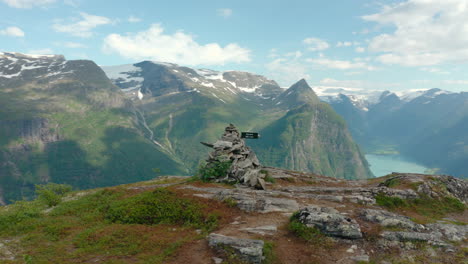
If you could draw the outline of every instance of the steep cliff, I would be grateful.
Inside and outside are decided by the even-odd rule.
[[[337,178],[356,179],[364,179],[372,176],[365,159],[350,134],[343,119],[327,104],[319,101],[315,94],[305,81],[301,80],[286,91],[278,98],[281,105],[296,106],[298,101],[303,103],[288,112],[282,117],[261,130],[262,140],[252,143],[253,148],[257,151],[259,157],[265,165],[276,166],[295,170],[308,171]]]

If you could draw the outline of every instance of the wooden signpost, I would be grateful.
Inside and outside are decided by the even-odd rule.
[[[241,132],[241,138],[250,139],[258,139],[260,137],[259,133],[255,132]]]

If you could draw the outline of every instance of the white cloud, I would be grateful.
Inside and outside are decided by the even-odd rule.
[[[395,64],[409,66],[428,66],[446,63],[461,63],[468,62],[468,0],[409,0],[407,1],[390,5],[385,5],[379,13],[363,16],[364,20],[375,22],[381,25],[394,27],[395,29],[391,34],[381,34],[373,38],[370,43],[368,48],[370,51],[384,53],[377,57],[377,60],[385,64]]]
[[[172,35],[164,34],[164,30],[160,24],[153,24],[148,30],[126,35],[114,34],[108,35],[104,40],[103,51],[110,53],[114,52],[119,54],[123,57],[137,60],[142,59],[146,59],[170,62],[178,63],[188,65],[222,65],[226,63],[241,63],[250,61],[250,50],[241,47],[234,43],[228,44],[223,47],[216,43],[210,43],[203,45],[196,42],[192,36],[181,31],[177,32]]]
[[[303,55],[301,51],[296,51],[294,52],[290,52],[285,54],[286,57],[292,57],[296,59],[300,58]]]
[[[308,49],[312,51],[318,51],[328,49],[330,46],[327,42],[318,38],[307,38],[303,40],[303,43],[307,45],[308,45]]]
[[[278,58],[265,65],[265,66],[268,71],[267,75],[271,78],[278,82],[283,86],[288,86],[294,83],[303,78],[307,79],[311,77],[307,72],[308,72],[307,66],[296,59],[289,60],[285,58]]]
[[[399,83],[395,83],[375,82],[363,80],[338,80],[331,78],[323,78],[319,83],[324,86],[331,87],[351,88],[354,89],[389,89],[399,87],[402,85]]]
[[[333,69],[345,70],[354,69],[365,69],[371,71],[376,69],[375,67],[371,66],[366,63],[359,60],[356,60],[356,62],[349,61],[343,60],[333,60],[325,58],[319,58],[317,59],[307,59],[306,61],[310,63],[312,63],[319,66],[322,66]]]
[[[276,48],[273,48],[269,50],[267,57],[270,58],[275,58],[279,57],[278,53],[276,52],[278,52]]]
[[[468,85],[468,80],[444,80],[443,82],[444,84],[455,85]]]
[[[48,5],[53,3],[57,1],[55,0],[0,0],[0,1],[5,3],[6,4],[11,7],[18,8],[25,8],[40,7]]]
[[[53,24],[53,29],[58,32],[66,33],[70,34],[74,36],[86,38],[91,37],[93,34],[92,30],[97,27],[102,25],[111,24],[112,20],[106,17],[100,16],[91,15],[83,12],[80,12],[81,20],[71,24],[62,24],[61,22],[57,22]]]
[[[87,48],[87,46],[83,44],[74,42],[66,42],[62,44],[64,45],[63,46],[67,47],[68,48]]]
[[[450,74],[450,72],[443,70],[439,68],[431,67],[424,67],[420,69],[421,71],[430,72],[428,73],[443,74]]]
[[[231,16],[232,16],[233,11],[231,10],[233,9],[225,8],[220,8],[222,9],[217,9],[217,15],[222,17],[227,18]]]
[[[28,53],[30,54],[47,55],[54,54],[54,51],[52,49],[48,48],[43,48],[45,49],[41,49],[29,50]]]
[[[365,52],[365,48],[361,47],[356,47],[355,50],[356,52],[361,53]]]
[[[128,22],[133,23],[141,22],[143,20],[140,18],[132,15],[128,18]]]
[[[2,30],[0,30],[0,35],[3,35],[17,37],[24,37],[25,35],[25,33],[20,28],[16,27],[12,26],[14,27],[8,27]]]
[[[337,43],[336,46],[337,47],[348,47],[353,45],[353,43],[348,41],[341,42],[341,41]]]

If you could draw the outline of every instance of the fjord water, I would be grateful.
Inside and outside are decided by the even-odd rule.
[[[428,168],[421,165],[413,162],[406,159],[400,155],[384,155],[366,154],[365,156],[367,160],[370,165],[370,169],[376,177],[384,176],[393,172],[421,173],[424,173]]]

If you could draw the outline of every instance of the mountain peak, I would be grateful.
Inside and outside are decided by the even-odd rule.
[[[308,84],[306,80],[305,79],[301,79],[298,81],[289,88],[290,89],[296,89],[294,90],[301,89],[312,89]]]
[[[285,91],[277,98],[278,101],[277,105],[286,105],[289,107],[294,107],[303,104],[316,104],[320,101],[318,97],[313,90],[308,84],[305,79],[301,79]]]

